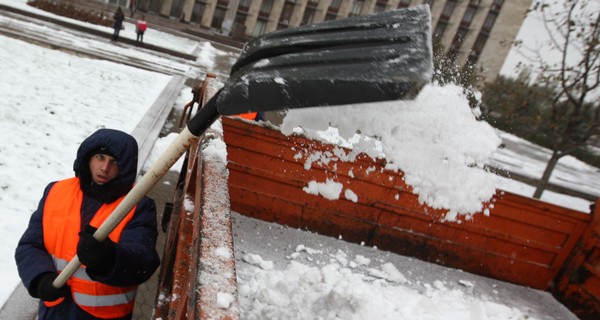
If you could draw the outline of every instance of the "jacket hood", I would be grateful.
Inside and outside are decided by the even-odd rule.
[[[130,135],[121,131],[110,129],[100,129],[83,141],[79,147],[74,165],[75,175],[79,177],[82,191],[87,195],[91,196],[106,203],[112,202],[124,195],[131,189],[135,181],[137,175],[138,147],[136,140]],[[89,168],[89,159],[99,150],[103,150],[107,153],[113,155],[116,159],[119,170],[119,176],[103,185],[98,185],[93,182]]]

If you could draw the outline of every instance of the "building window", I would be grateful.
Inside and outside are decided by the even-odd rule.
[[[405,8],[410,6],[411,2],[411,0],[400,0],[398,4],[398,8]]]
[[[263,0],[261,5],[260,12],[261,15],[265,15],[268,17],[272,9],[273,4],[273,0]]]
[[[445,5],[441,15],[440,18],[442,20],[449,20],[452,15],[454,10],[456,6],[456,0],[448,0]]]
[[[226,8],[218,7],[216,7],[214,12],[213,17],[211,24],[211,28],[214,28],[220,31],[222,23],[224,19],[226,11]]]
[[[122,7],[126,7],[127,1],[128,0],[109,0],[108,3],[115,4]]]
[[[469,5],[466,9],[460,24],[462,28],[463,27],[468,27],[471,23],[473,19],[477,9],[477,7]]]
[[[457,57],[459,52],[455,49],[451,48],[446,52],[445,56],[445,60],[448,62],[453,62],[455,61]]]
[[[246,19],[247,17],[247,13],[238,11],[235,17],[235,22],[241,24],[245,24]]]
[[[264,33],[267,28],[267,22],[266,20],[258,19],[257,21],[256,19],[256,24],[254,25],[254,29],[252,32],[252,36],[256,38],[257,37]]]
[[[497,17],[497,13],[492,11],[490,11],[486,17],[482,26],[482,31],[484,31],[489,33],[494,25],[495,21]]]
[[[302,20],[302,24],[304,25],[312,23],[313,21],[316,10],[314,7],[307,6],[305,9],[304,14]]]
[[[350,14],[350,16],[356,16],[361,14],[363,6],[364,6],[364,0],[355,0],[353,4],[352,10]]]
[[[288,2],[286,1],[282,10],[282,12],[280,16],[280,21],[283,20],[288,20],[291,18],[294,8],[295,4],[292,2]]]
[[[468,30],[467,28],[459,28],[456,33],[452,43],[451,45],[451,49],[453,52],[457,52],[460,50],[462,43],[465,38],[467,34]]]
[[[336,11],[340,8],[342,0],[332,0],[330,5],[329,8],[332,8],[336,10]]]
[[[486,43],[488,38],[488,36],[483,34],[479,34],[473,46],[472,51],[473,53],[474,51],[477,55],[481,54]]]
[[[247,13],[251,4],[251,0],[240,0],[238,7],[238,11],[243,11]]]
[[[285,1],[279,20],[278,27],[278,29],[283,29],[288,27],[289,26],[289,22],[293,12],[294,8],[294,3]]]
[[[265,32],[266,28],[266,21],[262,20],[263,19],[258,19],[256,22],[252,35],[253,37],[257,37],[261,35]]]
[[[206,6],[206,4],[198,1],[194,3],[191,20],[192,22],[196,22],[200,23]]]
[[[387,4],[387,0],[378,0],[375,5],[374,8],[374,12],[376,13],[380,12],[384,12],[386,8]]]
[[[338,12],[340,7],[341,3],[342,0],[332,0],[332,1],[327,10],[326,17],[325,15],[325,20],[333,20],[337,19]]]
[[[446,29],[448,25],[449,24],[445,21],[441,21],[440,19],[437,24],[435,30],[433,34],[433,37],[434,39],[441,38],[445,32]]]
[[[488,38],[487,35],[480,33],[477,38],[470,53],[468,57],[468,64],[472,65],[476,64],[486,43]]]
[[[503,4],[504,0],[494,0],[489,10],[500,11],[501,8]]]
[[[239,24],[245,24],[246,19],[248,14],[250,3],[251,5],[251,0],[240,0],[234,21]]]
[[[170,14],[170,16],[178,18],[180,18],[179,13],[180,15],[182,2],[181,0],[174,0],[172,3]]]
[[[471,52],[468,57],[467,60],[466,65],[471,66],[477,65],[476,64],[479,58],[479,56],[477,53],[473,52]]]

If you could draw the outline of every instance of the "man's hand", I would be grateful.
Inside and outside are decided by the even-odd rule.
[[[106,272],[114,266],[116,258],[115,245],[108,237],[103,241],[101,242],[97,240],[93,237],[93,234],[97,229],[89,225],[85,229],[78,234],[80,238],[77,247],[77,255],[81,263],[85,265],[86,267],[95,269],[102,272]]]
[[[59,274],[53,272],[49,272],[41,275],[38,281],[37,288],[37,297],[42,300],[50,302],[66,296],[69,292],[69,287],[66,285],[60,288],[55,288],[52,283]]]

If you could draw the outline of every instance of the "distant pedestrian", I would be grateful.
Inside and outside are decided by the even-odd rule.
[[[133,17],[136,10],[135,4],[136,6],[135,0],[131,0],[130,2],[129,9],[130,13],[130,17]]]
[[[147,23],[145,20],[145,15],[142,15],[140,19],[136,22],[136,34],[137,32],[136,42],[144,43],[143,42],[143,36],[145,32],[147,29]]]
[[[118,7],[113,17],[114,21],[113,25],[114,31],[112,39],[114,41],[118,41],[119,37],[119,33],[120,31],[123,27],[123,22],[125,18],[124,14],[121,8],[122,7]]]

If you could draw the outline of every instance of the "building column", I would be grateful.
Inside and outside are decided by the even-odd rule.
[[[299,26],[302,21],[304,14],[308,1],[309,0],[298,0],[295,5],[294,8],[292,15],[288,24],[289,27],[295,27]]]
[[[364,15],[369,15],[373,13],[376,2],[376,0],[366,0],[364,3],[363,7],[360,14],[361,15],[366,16]]]
[[[230,0],[228,4],[228,7],[223,21],[221,25],[221,28],[224,35],[228,36],[233,28],[234,22],[235,24],[235,19],[239,5],[239,0]]]
[[[330,5],[332,0],[320,0],[316,11],[313,20],[314,23],[316,23],[324,21],[327,13],[327,11]]]
[[[159,13],[160,13],[160,15],[168,17],[170,16],[171,8],[173,4],[173,0],[164,0],[161,5]]]
[[[493,0],[482,0],[477,11],[474,16],[472,21],[468,29],[469,30],[462,42],[456,61],[457,65],[463,65],[466,63],[472,47],[482,27],[492,3]]]
[[[469,4],[469,1],[458,1],[456,6],[448,23],[448,25],[443,35],[440,40],[441,46],[446,50],[450,47],[455,36],[457,32],[466,10]],[[432,32],[436,31],[435,30],[435,24],[431,27],[433,28]]]
[[[434,28],[438,21],[446,2],[446,1],[440,2],[442,1],[433,1],[432,6],[431,8],[430,6],[432,21],[432,28]],[[421,3],[422,4],[423,0]]]
[[[483,68],[482,74],[486,81],[492,81],[498,76],[509,53],[512,47],[512,43],[515,39],[523,22],[523,18],[526,14],[531,6],[532,0],[506,0],[503,5],[487,40],[480,55],[477,65]]]
[[[351,11],[353,6],[354,0],[350,0],[348,1],[342,1],[338,12],[338,19],[340,19],[348,17]]]
[[[398,6],[400,0],[389,0],[386,6],[385,11],[390,11],[395,10],[399,7]]]
[[[274,0],[273,3],[270,14],[269,15],[269,19],[266,26],[265,33],[275,31],[277,28],[281,14],[285,1],[286,0]]]
[[[217,0],[208,0],[205,7],[200,23],[200,26],[206,28],[210,30],[213,17],[217,3]]]
[[[196,0],[185,0],[183,4],[182,12],[182,16],[184,17],[179,17],[180,19],[183,18],[182,21],[189,23],[191,20],[192,13],[195,1]]]
[[[252,1],[248,10],[248,14],[246,18],[245,24],[246,30],[245,32],[246,36],[252,36],[256,23],[256,19],[257,21],[259,11],[262,4],[262,0],[252,0]]]

